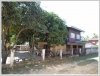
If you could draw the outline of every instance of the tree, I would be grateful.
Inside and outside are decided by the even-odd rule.
[[[59,18],[56,14],[52,13],[45,12],[47,13],[46,18],[45,24],[48,30],[48,35],[47,39],[48,37],[47,42],[50,44],[64,44],[66,39],[67,31],[67,27],[66,29],[67,25],[65,25],[65,23],[61,18],[60,20],[60,16]]]
[[[82,37],[82,41],[88,41],[90,39],[89,36],[85,36],[87,37]]]
[[[91,38],[98,38],[98,35],[95,33],[93,33],[93,37]]]
[[[52,45],[50,44],[62,45],[66,43],[65,40],[66,42],[67,29],[67,25],[65,25],[65,23],[60,17],[55,14],[51,12],[48,12],[44,11],[44,21],[43,21],[45,25],[46,26],[48,31],[47,31],[45,35],[40,33],[40,37],[41,41],[43,41],[47,42],[47,46],[49,46],[45,49],[47,49]]]
[[[11,37],[10,32],[12,26],[16,26],[17,24],[17,20],[21,20],[19,18],[19,13],[17,12],[19,12],[17,8],[18,3],[17,5],[17,3],[9,2],[2,2],[2,63],[6,64],[4,63],[6,63],[6,59],[10,52],[9,53],[10,47],[10,35]]]
[[[65,43],[66,35],[67,31],[66,26],[63,20],[59,18],[56,14],[47,12],[41,9],[39,5],[38,5],[34,2],[2,2],[2,48],[3,46],[2,51],[2,63],[5,64],[6,62],[7,57],[9,54],[11,49],[13,49],[13,46],[18,43],[21,42],[20,44],[26,42],[24,41],[29,41],[29,42],[32,47],[33,48],[37,41],[37,38],[39,38],[39,41],[47,41],[48,45],[55,44],[63,44]]]
[[[19,37],[21,33],[27,31],[25,30],[29,31],[29,29],[32,30],[32,34],[34,30],[34,33],[43,31],[45,30],[41,28],[44,27],[41,22],[42,20],[42,9],[34,2],[2,2],[2,29],[3,27],[2,32],[2,47],[3,45],[2,54],[2,59],[3,61],[1,62],[5,64],[6,62],[7,56],[9,55],[10,51],[11,48],[10,43],[12,43],[12,40],[9,38],[12,38],[14,35],[15,39],[15,40],[12,46],[12,47],[19,41]],[[31,38],[32,39],[31,37],[29,41],[31,42]]]

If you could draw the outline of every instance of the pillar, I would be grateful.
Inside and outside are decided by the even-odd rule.
[[[81,51],[81,52],[84,56],[86,54],[85,45],[83,45]]]
[[[60,49],[60,59],[62,59],[62,49]]]
[[[79,53],[81,56],[82,50],[82,48],[79,48]]]
[[[42,49],[42,59],[44,62],[45,58],[45,49]]]
[[[76,45],[77,53],[78,54],[80,54],[79,50],[78,45]]]
[[[71,45],[71,54],[73,57],[73,45]]]

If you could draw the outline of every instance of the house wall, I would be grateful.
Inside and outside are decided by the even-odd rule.
[[[80,41],[82,39],[80,38],[79,40],[76,39],[76,36],[78,34],[80,35],[80,32],[76,30],[73,29],[68,29],[69,34],[68,34],[68,40],[70,42]],[[71,33],[74,33],[75,34],[75,38],[70,38]],[[81,37],[81,36],[80,36]]]
[[[88,41],[85,45],[86,54],[98,53],[98,49],[97,45],[95,45],[92,43]]]
[[[65,52],[66,54],[66,44],[64,45],[57,45],[59,46],[56,45],[50,48],[51,51],[57,53],[58,52],[59,54],[61,48],[64,54]]]

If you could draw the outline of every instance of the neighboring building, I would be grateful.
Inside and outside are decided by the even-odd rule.
[[[99,43],[98,38],[93,38],[89,40],[85,43],[86,54],[97,53],[98,53],[98,47]]]
[[[93,38],[89,40],[88,41],[88,42],[94,45],[98,45],[98,38]]]

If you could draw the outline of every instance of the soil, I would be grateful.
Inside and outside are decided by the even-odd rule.
[[[98,59],[100,58],[95,55],[87,55],[89,56],[84,56],[78,57],[80,56],[74,57],[63,57],[63,59],[58,58],[60,57],[52,58],[46,58],[46,59],[45,61],[39,60],[33,61],[35,60],[31,61],[27,61],[15,64],[14,68],[12,69],[5,67],[7,68],[2,68],[2,73],[5,74],[98,74]]]

